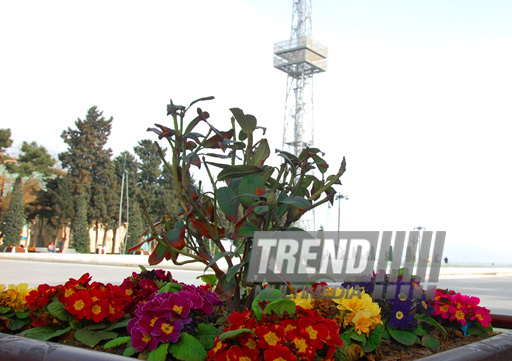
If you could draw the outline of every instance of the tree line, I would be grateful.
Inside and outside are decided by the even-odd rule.
[[[151,139],[139,140],[132,152],[126,150],[114,158],[111,149],[106,146],[111,131],[113,118],[105,118],[97,107],[93,106],[87,112],[85,119],[77,118],[73,128],[68,128],[62,132],[61,137],[67,146],[67,150],[57,155],[61,168],[45,148],[35,142],[22,142],[20,155],[16,157],[7,156],[7,151],[12,145],[10,129],[0,129],[0,170],[1,174],[0,195],[0,231],[4,237],[0,252],[10,246],[19,246],[23,225],[28,224],[33,235],[31,245],[38,247],[46,246],[51,241],[56,242],[70,238],[70,246],[79,252],[88,253],[92,242],[95,248],[105,244],[108,232],[112,230],[112,254],[120,244],[122,249],[127,249],[139,242],[145,223],[140,206],[144,204],[150,219],[155,219],[177,207],[173,194],[173,183],[168,173],[163,171],[159,148]],[[124,186],[129,189],[129,224],[125,246],[117,237],[121,188],[123,181],[123,174],[127,175]],[[55,240],[45,234],[47,229],[54,230]],[[126,212],[123,212],[122,223],[126,222]],[[91,229],[96,230],[90,238]]]

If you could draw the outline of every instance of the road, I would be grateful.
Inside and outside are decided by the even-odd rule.
[[[124,278],[130,276],[132,272],[140,272],[139,267],[112,266],[87,264],[59,263],[0,259],[0,284],[20,283],[27,282],[31,288],[43,283],[54,285],[66,282],[70,278],[78,278],[88,271],[95,281],[106,283],[120,284]],[[481,300],[480,304],[496,314],[512,315],[512,276],[508,275],[496,276],[472,276],[468,277],[458,276],[454,278],[441,278],[437,284],[438,288],[448,288],[464,294],[479,297]],[[194,270],[170,269],[174,279],[191,284],[201,284],[200,280],[195,279],[203,272]]]

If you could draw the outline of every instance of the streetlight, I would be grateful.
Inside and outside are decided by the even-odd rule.
[[[338,238],[339,240],[340,224],[340,217],[341,201],[342,199],[349,200],[348,196],[344,194],[339,194],[335,196],[335,200],[336,198],[338,201],[338,225],[337,230],[338,234]]]

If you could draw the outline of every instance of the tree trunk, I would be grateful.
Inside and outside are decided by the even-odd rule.
[[[96,221],[96,227],[95,234],[96,232],[95,243],[95,252],[98,246],[99,230],[99,223],[100,222]]]
[[[103,249],[104,249],[106,245],[106,241],[108,229],[109,228],[105,227],[103,236],[102,245]],[[114,253],[113,251],[112,253]],[[106,250],[105,251],[106,253]]]
[[[113,228],[115,229],[112,229],[113,233],[112,246],[112,254],[116,253],[115,252],[116,243],[117,233],[117,228]]]

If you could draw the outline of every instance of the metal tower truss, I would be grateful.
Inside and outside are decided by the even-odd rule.
[[[283,142],[282,149],[298,156],[303,148],[314,146],[313,101],[313,75],[327,71],[327,48],[319,43],[312,39],[311,10],[311,0],[293,0],[293,7],[291,32],[289,40],[282,41],[274,44],[274,67],[288,74],[286,92],[285,115],[283,131]],[[314,212],[309,212],[312,218],[301,222],[303,227],[308,230],[314,230]]]

